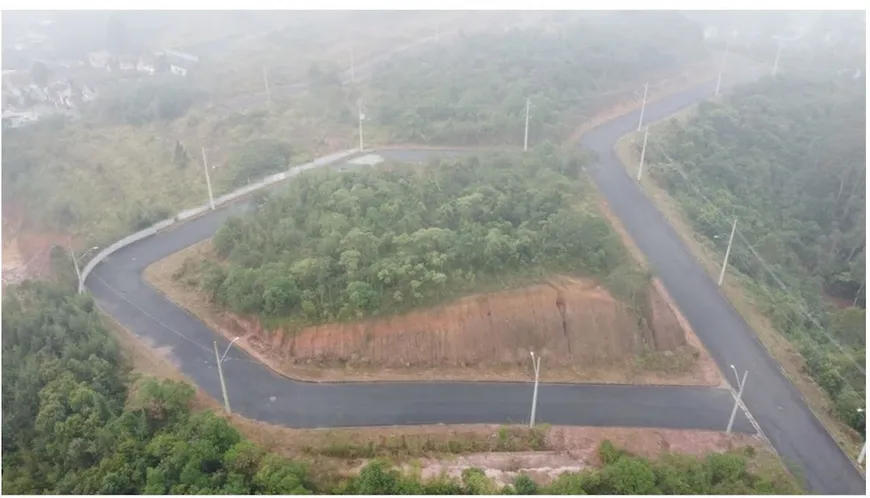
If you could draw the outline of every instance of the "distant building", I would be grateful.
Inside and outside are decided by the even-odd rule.
[[[108,51],[102,51],[98,52],[88,53],[88,61],[91,67],[99,69],[103,69],[111,71],[111,65],[113,58]]]
[[[168,65],[169,72],[175,75],[186,77],[189,73],[192,70],[199,65],[200,61],[198,57],[187,53],[171,50],[167,50],[157,55]]]

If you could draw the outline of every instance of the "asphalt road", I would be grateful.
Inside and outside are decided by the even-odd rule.
[[[778,364],[769,355],[754,333],[696,261],[664,218],[620,164],[613,149],[617,140],[637,127],[640,112],[634,112],[611,121],[585,134],[581,139],[581,145],[597,152],[599,161],[589,172],[610,206],[656,271],[668,291],[722,371],[729,373],[731,363],[741,372],[749,371],[743,400],[764,433],[783,458],[798,464],[809,490],[826,494],[865,494],[865,480],[807,406],[794,386],[783,374]],[[664,118],[678,110],[712,96],[715,88],[714,81],[646,107],[645,118],[648,122]]]
[[[532,383],[412,383],[336,383],[320,384],[295,381],[279,376],[237,348],[232,348],[225,361],[224,368],[233,411],[253,419],[296,427],[321,427],[477,423],[527,423],[531,404]],[[248,206],[240,204],[207,215],[174,229],[136,243],[113,254],[92,272],[87,283],[99,306],[151,346],[168,350],[172,362],[193,381],[218,400],[221,396],[212,343],[217,340],[222,353],[228,342],[186,311],[177,307],[142,280],[142,272],[148,265],[212,235],[229,214],[243,211]],[[730,392],[724,389],[677,387],[646,387],[607,385],[541,384],[536,422],[542,423],[599,426],[623,426],[722,430],[726,424],[733,404]],[[741,411],[734,430],[749,433],[756,432]]]
[[[787,461],[796,464],[811,492],[827,494],[864,494],[865,480],[820,424],[751,330],[685,248],[673,230],[618,162],[612,148],[618,139],[637,127],[637,111],[606,123],[582,136],[582,145],[595,151],[600,159],[589,171],[610,205],[643,252],[720,368],[728,373],[731,364],[749,373],[744,400],[767,438]],[[224,365],[233,410],[254,419],[298,427],[318,427],[470,423],[527,422],[532,388],[530,384],[494,383],[405,383],[315,384],[293,381],[279,376],[235,348]],[[219,400],[221,396],[211,344],[215,338],[222,349],[228,342],[185,311],[175,306],[141,279],[144,267],[212,235],[229,213],[246,208],[236,204],[118,251],[93,271],[86,284],[102,308],[152,346],[170,349],[173,362],[192,380]],[[703,388],[541,384],[537,421],[541,423],[601,426],[623,426],[721,430],[728,418],[732,401],[729,391]],[[646,106],[646,122],[657,120],[713,95],[714,84],[710,83]],[[755,432],[741,412],[734,430]],[[423,156],[430,152],[401,151],[402,157]]]

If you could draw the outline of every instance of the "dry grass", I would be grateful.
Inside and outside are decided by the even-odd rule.
[[[804,371],[804,359],[795,346],[776,330],[772,322],[755,307],[750,291],[743,284],[744,276],[728,271],[722,287],[722,292],[758,336],[764,346],[781,367],[784,373],[797,388],[811,409],[822,422],[834,439],[848,455],[857,455],[861,444],[854,431],[832,415],[834,409],[831,400],[824,392]],[[712,279],[718,279],[723,255],[714,250],[711,244],[698,237],[684,216],[678,203],[649,175],[644,175],[641,182],[642,189],[665,217],[686,246]],[[635,175],[640,154],[632,144],[643,138],[636,132],[623,137],[615,147],[617,155],[629,174]],[[690,108],[674,116],[678,120],[690,119],[694,108]]]

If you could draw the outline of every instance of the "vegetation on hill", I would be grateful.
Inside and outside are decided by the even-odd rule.
[[[529,139],[534,143],[547,139],[557,140],[582,116],[607,105],[607,99],[632,88],[642,90],[643,78],[655,74],[673,73],[705,56],[701,27],[675,12],[619,12],[588,16],[562,25],[468,35],[447,46],[435,46],[416,56],[414,61],[395,60],[376,70],[368,88],[361,91],[374,124],[384,129],[387,141],[455,145],[522,143],[524,131],[526,98],[531,102]]]
[[[651,173],[683,207],[696,231],[724,250],[733,219],[738,219],[738,232],[730,258],[731,267],[750,277],[760,307],[768,314],[778,329],[797,346],[806,360],[806,370],[833,399],[841,419],[864,434],[865,383],[864,367],[866,342],[864,301],[865,289],[865,83],[848,77],[823,80],[797,73],[769,79],[738,89],[722,103],[702,103],[695,116],[683,124],[672,120],[664,136],[647,149]],[[830,298],[845,305],[835,307]]]
[[[400,476],[381,461],[370,462],[357,477],[323,479],[338,485],[315,482],[306,463],[269,453],[247,440],[224,419],[209,411],[191,412],[192,387],[183,383],[145,378],[134,382],[120,358],[117,344],[104,326],[91,298],[49,284],[30,281],[4,291],[2,322],[2,402],[2,483],[5,494],[266,494],[350,493],[355,494],[482,494],[497,491],[480,469],[468,470],[461,480],[439,479],[422,483],[418,478]],[[787,493],[797,489],[785,473],[759,475],[747,466],[747,458],[739,453],[708,456],[704,461],[675,455],[654,462],[626,455],[606,443],[599,450],[605,468],[561,476],[552,486],[539,486],[523,475],[503,493],[645,493],[668,492],[699,493]]]
[[[176,276],[201,288],[210,298],[236,312],[271,317],[293,317],[308,323],[359,318],[384,312],[392,313],[496,286],[523,283],[555,272],[600,277],[616,294],[641,312],[644,306],[643,289],[646,281],[631,261],[621,241],[595,207],[591,186],[579,176],[580,157],[567,157],[545,143],[530,154],[446,160],[423,169],[407,165],[343,173],[307,172],[282,190],[260,200],[254,212],[228,221],[216,234],[212,242],[222,262],[189,260]]]

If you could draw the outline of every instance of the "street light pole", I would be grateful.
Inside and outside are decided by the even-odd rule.
[[[641,106],[639,121],[637,131],[640,131],[642,127],[643,121],[648,90],[648,83],[645,83],[644,87],[644,91],[642,101],[642,108]]]
[[[638,182],[640,182],[642,177],[643,168],[645,155],[645,152],[647,145],[649,131],[646,129],[644,135],[642,149],[640,157],[638,173],[637,178]]]
[[[734,372],[738,382],[739,389],[737,394],[735,398],[735,403],[726,429],[726,433],[730,434],[732,430],[738,408],[741,401],[748,374],[748,370],[744,372],[744,374],[741,380],[734,365],[732,363],[731,368]]]
[[[529,427],[534,429],[536,414],[536,409],[538,393],[539,379],[540,365],[541,361],[541,357],[536,358],[534,352],[530,352],[531,357],[532,359],[535,376],[535,381],[534,385],[533,398],[531,412],[530,423]]]
[[[719,277],[718,281],[718,285],[721,286],[723,282],[725,273],[727,266],[731,248],[732,246],[736,228],[737,219],[735,219],[732,226],[732,230],[730,236],[723,263],[721,268]]]
[[[526,108],[525,126],[524,145],[524,152],[527,151],[528,147],[529,119],[530,111],[530,98],[527,97]]]
[[[214,210],[215,206],[213,197],[213,193],[210,181],[206,153],[204,146],[201,148],[203,161],[205,176],[207,185],[209,200],[210,209]]]
[[[725,63],[729,52],[730,46],[730,35],[726,45],[725,52],[723,55],[722,61],[720,66],[720,70],[718,75],[715,93],[716,96],[719,96],[721,87],[721,83],[725,66]]]

